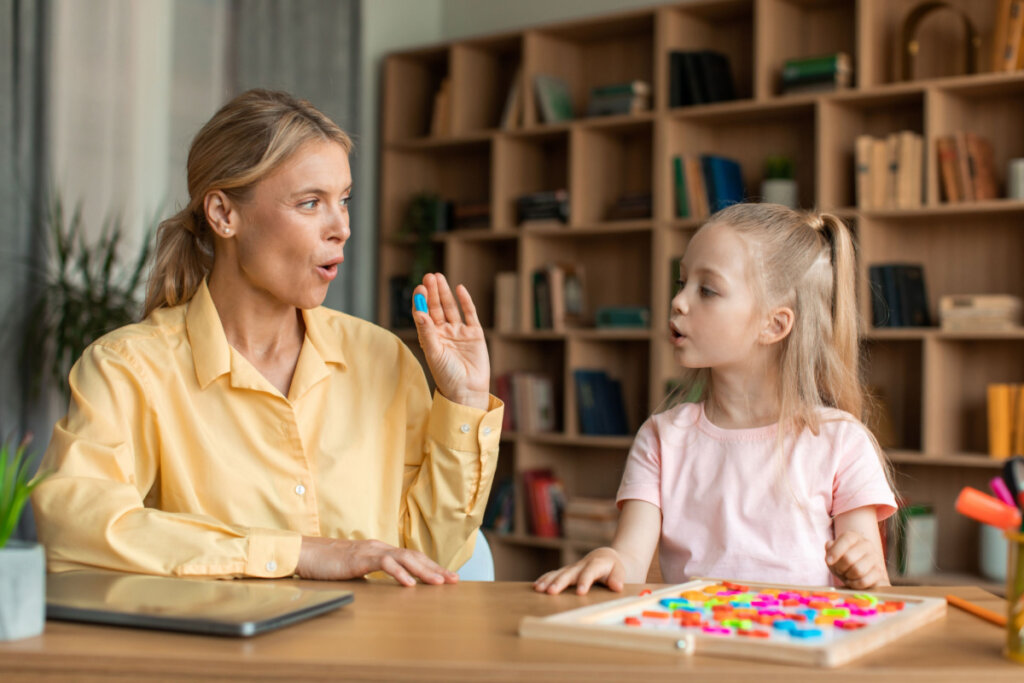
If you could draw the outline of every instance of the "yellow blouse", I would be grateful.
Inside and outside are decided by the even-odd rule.
[[[56,471],[32,495],[39,536],[46,548],[51,572],[88,566],[166,575],[283,577],[295,573],[302,535],[377,540],[422,551],[448,568],[459,568],[471,555],[497,462],[503,404],[492,395],[488,412],[452,403],[436,393],[432,401],[422,368],[404,342],[376,325],[323,307],[303,312],[306,334],[287,398],[229,344],[205,282],[188,304],[156,311],[143,322],[118,329],[92,344],[70,372],[72,396],[67,416],[57,424],[42,466]]]

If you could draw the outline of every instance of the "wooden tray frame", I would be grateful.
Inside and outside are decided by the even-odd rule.
[[[596,623],[618,612],[627,613],[657,606],[659,600],[720,583],[719,579],[695,579],[688,582],[657,590],[647,595],[628,597],[543,617],[525,617],[520,621],[519,632],[521,637],[549,639],[582,644],[620,647],[687,656],[695,654],[745,658],[818,667],[836,667],[847,663],[945,615],[946,603],[944,599],[841,589],[824,589],[845,595],[869,594],[888,601],[897,600],[905,602],[905,608],[876,624],[852,631],[846,631],[838,642],[824,642],[817,646],[810,642],[789,644],[771,640],[714,636],[697,632],[652,630],[622,625],[604,625]],[[751,589],[808,590],[819,591],[823,589],[788,585],[742,582]]]

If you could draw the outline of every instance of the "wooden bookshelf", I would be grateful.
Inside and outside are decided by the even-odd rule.
[[[662,402],[666,384],[676,373],[664,314],[671,299],[671,260],[680,257],[700,221],[675,217],[671,159],[678,154],[717,153],[739,160],[748,196],[757,197],[766,156],[781,154],[794,159],[801,205],[835,212],[848,221],[858,235],[861,312],[865,325],[866,380],[887,397],[895,440],[890,451],[900,494],[911,501],[933,503],[939,517],[938,580],[978,578],[978,525],[953,512],[955,496],[964,484],[984,489],[999,464],[986,456],[985,385],[990,382],[1024,382],[1024,333],[948,334],[935,328],[871,329],[866,267],[873,262],[907,260],[924,263],[932,316],[943,294],[1001,292],[1023,295],[1024,201],[1002,200],[949,205],[941,202],[934,144],[937,137],[959,129],[974,130],[992,138],[1001,182],[1009,159],[1024,155],[1024,73],[960,74],[959,27],[938,17],[922,28],[917,81],[898,81],[894,51],[900,23],[916,0],[707,0],[537,27],[390,54],[384,65],[379,226],[379,321],[391,321],[388,279],[409,272],[414,242],[399,231],[411,196],[428,190],[452,201],[491,202],[491,226],[440,234],[433,239],[436,267],[469,287],[485,327],[495,376],[514,370],[536,371],[554,378],[559,428],[555,434],[503,434],[497,477],[516,479],[516,520],[512,535],[490,534],[500,579],[530,579],[589,550],[586,543],[528,536],[519,473],[537,467],[554,468],[571,495],[613,497],[631,439],[580,435],[572,370],[598,366],[622,382],[632,431]],[[859,211],[854,196],[854,141],[859,134],[883,135],[910,128],[925,138],[925,202],[921,208]],[[530,273],[551,260],[584,264],[588,307],[643,304],[653,312],[650,330],[533,330]],[[632,115],[577,119],[555,124],[541,123],[532,82],[539,73],[564,78],[577,112],[583,112],[590,87],[635,79],[652,83],[652,110]],[[668,55],[671,50],[715,48],[729,58],[738,100],[670,109]],[[856,87],[830,94],[776,95],[783,60],[841,50],[852,54]],[[563,188],[570,192],[570,220],[565,227],[517,228],[513,200],[526,193]],[[519,330],[494,331],[494,275],[505,270],[519,274]],[[979,68],[987,72],[997,3],[954,0],[973,20],[982,38]],[[651,218],[608,222],[605,211],[621,193],[652,193]],[[518,72],[524,108],[522,124],[510,131],[499,128],[506,96]],[[429,136],[434,94],[447,77],[451,99],[445,137]],[[402,330],[402,338],[416,350],[416,334]]]

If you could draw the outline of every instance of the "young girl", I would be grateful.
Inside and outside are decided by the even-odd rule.
[[[717,213],[692,237],[681,264],[679,287],[671,305],[670,328],[674,356],[686,373],[678,394],[692,399],[650,417],[637,433],[617,496],[622,512],[612,546],[597,549],[575,564],[544,574],[533,584],[537,591],[555,594],[574,584],[581,595],[597,580],[620,592],[625,582],[643,583],[657,545],[664,580],[675,583],[696,576],[805,585],[827,585],[834,577],[855,590],[889,584],[877,524],[896,510],[881,451],[861,421],[864,399],[859,377],[854,252],[850,234],[842,222],[829,214],[807,215],[773,204],[736,204]]]

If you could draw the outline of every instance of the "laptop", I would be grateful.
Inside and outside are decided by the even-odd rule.
[[[248,637],[295,623],[332,611],[353,601],[353,592],[344,590],[303,588],[286,580],[252,582],[198,578],[178,578],[133,574],[99,570],[78,570],[47,575],[47,594],[46,617],[51,619],[227,636]]]

